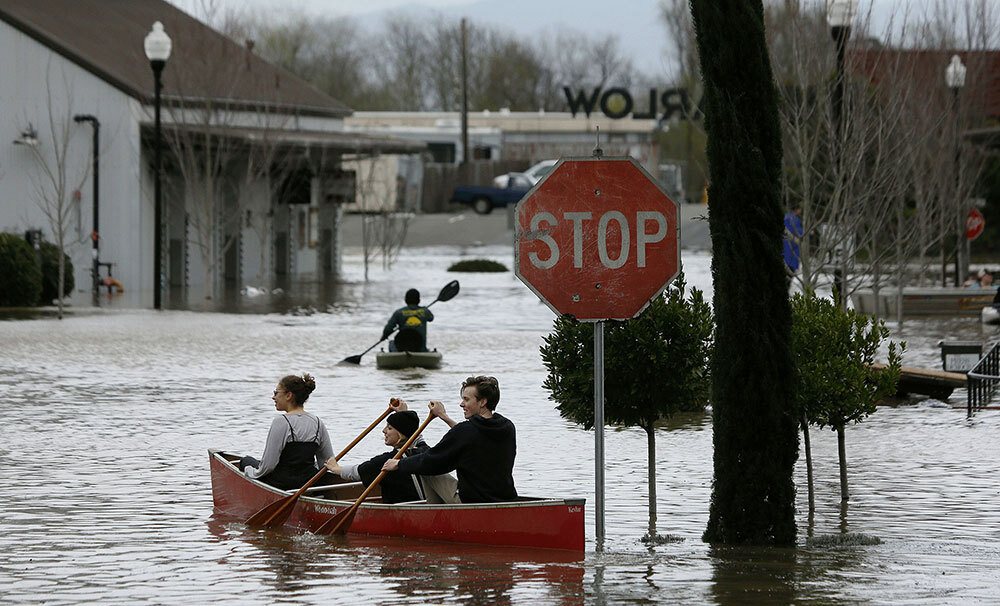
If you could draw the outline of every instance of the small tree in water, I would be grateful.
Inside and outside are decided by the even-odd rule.
[[[649,540],[656,541],[655,425],[660,419],[681,411],[704,411],[710,390],[709,362],[713,338],[713,314],[701,291],[693,288],[688,298],[684,298],[685,284],[682,273],[661,297],[655,298],[643,313],[631,320],[607,322],[605,330],[605,419],[609,425],[640,426],[647,434],[649,509]],[[553,332],[544,339],[540,354],[549,373],[543,385],[550,393],[562,416],[591,429],[594,424],[593,344],[593,324],[578,322],[569,315],[556,319]]]
[[[888,361],[884,368],[874,368],[875,357],[890,333],[884,322],[840,308],[833,300],[820,298],[810,293],[795,295],[792,300],[793,317],[792,336],[799,382],[798,403],[806,451],[810,513],[814,510],[811,454],[808,430],[809,423],[837,431],[842,503],[849,500],[844,429],[847,424],[859,422],[875,411],[877,401],[895,392],[900,374],[901,355],[905,350],[905,342],[888,344]]]

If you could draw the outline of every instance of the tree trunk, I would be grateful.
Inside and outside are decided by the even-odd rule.
[[[841,494],[842,502],[847,502],[849,499],[848,489],[847,470],[844,425],[839,425],[836,427],[838,442],[838,450],[840,474]]]
[[[643,427],[647,435],[647,467],[648,499],[649,521],[648,536],[651,538],[656,536],[657,508],[656,486],[655,425],[651,423]]]
[[[811,454],[811,447],[809,431],[809,424],[805,414],[803,414],[801,423],[803,432],[803,437],[806,460],[807,471],[808,509],[810,516],[815,512],[814,481],[813,468]]]
[[[796,539],[794,465],[798,455],[798,420],[795,412],[795,385],[788,380],[794,367],[791,338],[791,311],[782,256],[783,227],[781,201],[782,148],[777,96],[764,33],[764,14],[761,0],[690,0],[704,82],[703,110],[708,137],[707,150],[711,174],[709,225],[714,248],[712,273],[715,278],[714,300],[717,328],[712,367],[714,474],[709,520],[702,539],[713,543],[775,545],[794,545]]]
[[[61,236],[58,240],[58,270],[57,291],[56,295],[58,311],[58,319],[63,319],[64,310],[63,305],[63,296],[65,285],[65,256],[63,250],[63,239]]]

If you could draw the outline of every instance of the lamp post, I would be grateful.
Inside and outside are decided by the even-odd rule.
[[[845,70],[844,66],[846,45],[851,33],[851,26],[857,9],[857,0],[827,0],[827,21],[831,29],[831,34],[836,46],[836,70],[833,94],[831,100],[835,149],[834,153],[837,179],[841,178],[840,170],[841,164],[841,151],[843,132],[843,105]],[[834,271],[834,298],[840,306],[845,288],[845,279],[840,259],[838,257]],[[840,237],[846,237],[845,233]]]
[[[96,306],[99,299],[99,138],[100,122],[95,116],[87,114],[79,114],[72,117],[76,123],[89,122],[93,128],[92,159],[93,177],[93,224],[91,237],[92,241],[92,265],[94,302]]]
[[[969,242],[965,235],[966,227],[966,216],[967,212],[961,199],[960,188],[960,130],[959,107],[959,92],[964,87],[967,70],[958,54],[952,56],[950,62],[945,71],[945,82],[952,92],[952,106],[954,118],[954,168],[955,194],[960,197],[957,203],[958,213],[958,228],[956,234],[955,271],[955,286],[960,286],[964,277],[968,270],[969,258]]]
[[[166,62],[170,55],[172,46],[171,40],[164,30],[161,22],[157,21],[153,24],[151,32],[145,37],[144,44],[145,53],[150,62],[154,77],[155,89],[154,111],[155,116],[154,160],[154,309],[162,309],[162,206],[161,183],[161,138],[162,140],[160,113],[161,105],[161,75]]]

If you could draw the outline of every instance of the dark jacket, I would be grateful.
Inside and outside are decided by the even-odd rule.
[[[418,491],[415,481],[419,482],[418,478],[407,473],[390,472],[386,474],[379,484],[383,503],[396,503],[423,500],[422,488]],[[394,457],[398,450],[394,450],[381,454],[359,465],[358,472],[364,485],[367,486],[371,484],[381,471],[384,462]],[[428,450],[428,446],[423,441],[411,446],[403,460]]]
[[[383,330],[382,339],[386,339],[394,330],[413,329],[420,335],[421,341],[421,350],[425,350],[426,345],[427,323],[434,320],[433,313],[426,307],[414,305],[407,305],[406,307],[400,308],[395,311],[386,325]]]
[[[428,475],[439,475],[455,470],[457,474],[459,496],[463,503],[495,502],[516,500],[517,495],[512,476],[512,470],[516,453],[516,437],[514,424],[501,415],[495,413],[489,420],[477,415],[466,421],[457,424],[446,433],[438,444],[421,454],[408,457],[400,461],[397,473]]]

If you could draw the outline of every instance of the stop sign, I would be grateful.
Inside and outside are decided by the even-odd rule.
[[[968,214],[966,220],[966,236],[968,240],[973,240],[981,234],[985,226],[985,218],[979,210],[972,208]]]
[[[622,158],[565,158],[517,204],[516,211],[516,276],[557,314],[570,314],[580,320],[632,319],[667,287],[679,270],[679,238],[678,207],[634,159]]]

